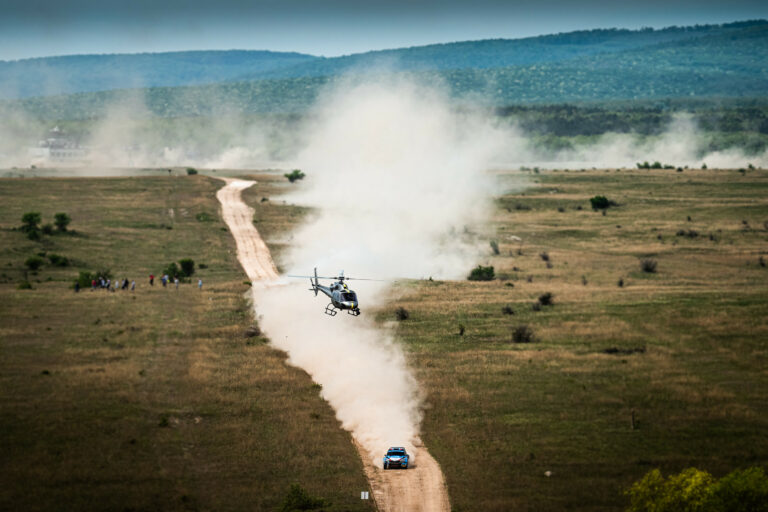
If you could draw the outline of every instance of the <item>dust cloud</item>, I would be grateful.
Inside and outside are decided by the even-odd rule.
[[[715,151],[709,150],[709,136],[698,128],[695,117],[689,114],[681,112],[674,115],[670,123],[660,135],[652,137],[643,137],[630,133],[606,133],[593,142],[578,144],[571,148],[559,150],[549,150],[538,148],[531,137],[519,130],[511,129],[504,162],[508,168],[529,167],[535,166],[550,169],[608,168],[612,167],[635,168],[637,163],[658,161],[663,164],[696,168],[704,164],[711,168],[731,168],[746,167],[750,164],[763,168],[768,166],[768,150],[758,154],[748,154],[740,148],[735,147]]]
[[[477,255],[473,244],[460,235],[468,224],[481,221],[487,212],[493,182],[485,169],[502,148],[505,134],[486,119],[455,113],[441,89],[401,79],[374,83],[353,78],[323,94],[307,128],[307,144],[295,163],[308,174],[303,189],[287,199],[317,208],[317,215],[293,235],[293,247],[287,255],[289,274],[310,274],[315,266],[321,275],[335,275],[343,268],[350,277],[385,279],[400,277],[457,277],[467,274]],[[405,446],[417,455],[422,398],[405,356],[389,328],[375,325],[368,308],[382,305],[387,282],[351,281],[349,285],[357,291],[363,315],[355,318],[342,312],[332,318],[322,313],[329,300],[321,294],[317,299],[308,291],[308,278],[293,284],[254,290],[256,309],[260,325],[275,345],[288,353],[290,363],[305,369],[322,387],[322,396],[331,404],[344,428],[377,460],[389,446]]]

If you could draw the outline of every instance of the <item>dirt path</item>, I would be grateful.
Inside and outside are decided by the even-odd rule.
[[[363,462],[365,472],[371,486],[378,509],[383,512],[406,511],[443,512],[451,509],[443,475],[439,465],[431,456],[418,439],[415,454],[415,465],[407,470],[383,470],[380,465],[375,465],[371,460],[368,451],[355,441],[355,445]],[[254,211],[241,200],[241,191],[256,183],[251,181],[222,178],[227,184],[216,195],[222,206],[222,216],[236,240],[238,258],[246,273],[254,284],[276,280],[279,276],[268,249],[252,222]],[[356,433],[352,432],[353,439]]]
[[[226,185],[217,192],[217,198],[222,206],[222,216],[229,228],[236,242],[238,259],[249,278],[254,283],[260,281],[271,281],[280,278],[269,251],[253,224],[254,210],[245,204],[241,198],[241,191],[256,183],[252,181],[238,180],[226,178],[219,178],[225,181]]]

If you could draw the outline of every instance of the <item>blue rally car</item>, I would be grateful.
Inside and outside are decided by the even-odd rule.
[[[409,457],[404,447],[390,447],[383,459],[383,470],[395,468],[408,469]]]

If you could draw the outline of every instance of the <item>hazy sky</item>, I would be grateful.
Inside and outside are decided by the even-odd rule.
[[[768,1],[764,0],[581,0],[432,0],[417,2],[402,0],[334,0],[330,1],[292,0],[3,0],[0,4],[0,60],[42,56],[87,53],[126,53],[202,49],[265,49],[333,56],[379,49],[484,38],[513,38],[583,29],[617,27],[632,28],[713,23],[768,17]]]

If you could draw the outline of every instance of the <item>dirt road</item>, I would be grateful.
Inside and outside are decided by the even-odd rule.
[[[222,216],[231,231],[236,242],[238,259],[252,283],[276,280],[279,276],[269,251],[253,224],[254,210],[245,204],[241,198],[241,191],[256,183],[252,181],[238,180],[226,178],[220,178],[227,184],[217,192],[217,198],[222,206]]]
[[[373,463],[367,450],[355,441],[355,445],[363,462],[366,475],[369,481],[378,509],[383,512],[406,511],[443,512],[451,509],[443,475],[439,465],[431,456],[421,442],[416,440],[415,465],[407,470],[390,470],[384,471],[382,467]],[[250,181],[221,178],[227,183],[216,195],[222,206],[222,216],[236,240],[238,258],[246,273],[255,286],[259,283],[265,284],[279,277],[269,251],[252,222],[254,211],[241,200],[241,192],[256,182]],[[354,439],[356,432],[351,432]]]

